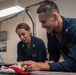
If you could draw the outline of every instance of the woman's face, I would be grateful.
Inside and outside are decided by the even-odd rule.
[[[31,30],[29,29],[28,31],[24,29],[17,29],[17,33],[20,39],[25,43],[29,43],[31,36]]]

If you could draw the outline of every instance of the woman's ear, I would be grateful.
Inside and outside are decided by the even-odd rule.
[[[31,29],[29,29],[29,33],[32,34],[31,31]]]
[[[31,29],[28,30],[31,32]]]

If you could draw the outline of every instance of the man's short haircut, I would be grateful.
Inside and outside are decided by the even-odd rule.
[[[59,10],[58,7],[54,2],[50,1],[43,1],[40,5],[38,9],[37,8],[37,12],[38,14],[42,12],[46,13],[50,13],[48,12],[53,13],[55,11],[57,11],[59,14]]]

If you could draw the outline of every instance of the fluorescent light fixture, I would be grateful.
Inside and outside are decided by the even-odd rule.
[[[0,11],[0,17],[8,16],[9,15],[20,12],[26,10],[22,7],[17,5],[18,6],[14,6],[1,10]]]

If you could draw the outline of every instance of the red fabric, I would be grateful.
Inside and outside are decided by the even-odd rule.
[[[12,67],[8,67],[11,68],[17,72],[17,73],[21,74],[28,75],[28,72],[27,71],[23,71],[20,69],[16,67],[10,66]]]

